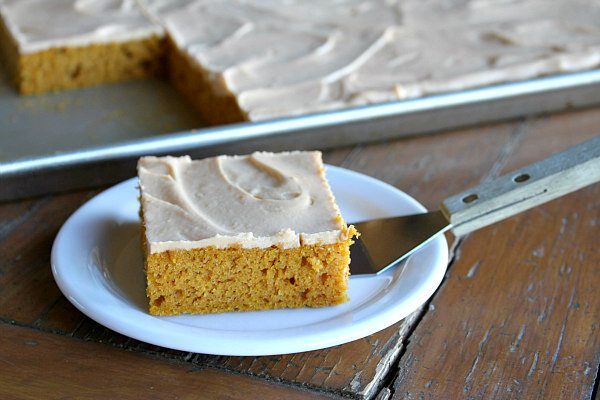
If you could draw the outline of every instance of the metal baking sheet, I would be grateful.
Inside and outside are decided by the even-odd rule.
[[[0,84],[0,200],[8,200],[72,189],[97,186],[122,180],[135,174],[135,161],[139,156],[153,154],[188,154],[197,157],[226,153],[243,153],[255,150],[271,150],[323,148],[389,139],[529,115],[600,104],[600,70],[592,70],[433,96],[256,123],[244,123],[206,128],[193,109],[167,83],[159,80],[139,81],[30,97],[19,96],[4,80]]]

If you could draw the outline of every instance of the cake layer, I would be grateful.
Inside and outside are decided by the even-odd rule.
[[[217,249],[212,247],[189,250],[176,250],[148,255],[146,262],[147,286],[150,313],[157,315],[173,315],[185,313],[206,313],[271,309],[278,308],[319,307],[339,304],[347,301],[347,281],[349,273],[349,249],[350,239],[339,243],[326,245],[312,245],[289,249],[274,248],[262,249],[247,249],[239,248]]]
[[[531,0],[501,1],[487,0],[428,2],[417,0],[394,1],[382,0],[359,1],[353,0],[332,2],[297,0],[287,1],[241,0],[140,0],[153,18],[164,26],[181,53],[197,64],[199,79],[209,83],[211,96],[233,96],[238,104],[229,108],[232,115],[244,115],[251,121],[368,104],[458,90],[558,73],[594,68],[600,66],[600,6],[592,0]],[[210,113],[210,105],[199,104]]]
[[[19,91],[23,94],[29,94],[91,86],[100,84],[153,76],[162,74],[164,70],[164,59],[165,45],[163,37],[151,37],[127,42],[100,44],[79,47],[53,48],[34,53],[18,55],[16,60],[17,68],[13,68],[13,79]]]
[[[212,246],[216,248],[240,247],[247,248],[265,248],[273,246],[292,248],[304,245],[337,243],[348,239],[349,231],[340,214],[325,178],[320,152],[307,152],[268,153],[260,152],[245,156],[222,156],[193,161],[188,157],[143,157],[138,164],[142,204],[149,254],[171,250],[185,250]]]
[[[236,98],[230,93],[215,93],[212,89],[212,79],[209,72],[206,71],[186,53],[180,52],[176,45],[170,40],[168,40],[168,72],[170,81],[186,98],[195,108],[201,115],[203,119],[213,125],[240,122],[249,119],[238,106]]]
[[[19,59],[20,57],[17,45],[12,38],[11,35],[2,18],[0,18],[0,61],[1,66],[9,75],[9,77],[13,82],[16,85],[18,81]]]

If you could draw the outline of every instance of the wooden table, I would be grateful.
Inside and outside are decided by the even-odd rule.
[[[153,346],[116,334],[85,317],[62,296],[52,278],[49,261],[51,246],[58,229],[71,213],[100,190],[92,190],[0,204],[0,398],[161,398],[287,398],[326,398],[429,399],[482,398],[598,399],[600,344],[600,185],[594,185],[458,240],[452,239],[451,261],[444,282],[429,302],[403,321],[369,337],[337,347],[300,354],[265,357],[221,357],[175,351]],[[325,161],[365,173],[399,187],[432,208],[449,195],[600,134],[600,109],[592,109],[325,152]]]

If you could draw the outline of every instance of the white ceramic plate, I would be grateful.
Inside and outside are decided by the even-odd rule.
[[[405,264],[379,275],[350,277],[349,302],[337,306],[314,309],[292,309],[167,317],[151,316],[146,310],[145,283],[138,217],[137,182],[134,177],[103,192],[85,204],[68,219],[56,237],[52,251],[52,269],[56,282],[66,297],[83,313],[108,328],[138,340],[178,350],[221,355],[268,355],[301,352],[329,347],[361,338],[390,326],[413,312],[434,293],[446,271],[448,248],[444,237],[440,236],[410,258]],[[344,217],[348,222],[422,212],[424,208],[411,197],[391,186],[367,176],[341,168],[328,166],[327,176]]]

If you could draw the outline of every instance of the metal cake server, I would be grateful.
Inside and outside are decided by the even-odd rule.
[[[461,236],[586,186],[600,181],[600,135],[596,137],[557,154],[448,198],[441,203],[440,210],[419,214],[352,223],[361,234],[351,247],[351,259],[350,272],[355,275],[379,273],[397,264],[425,245],[436,236],[450,229],[457,236]]]

